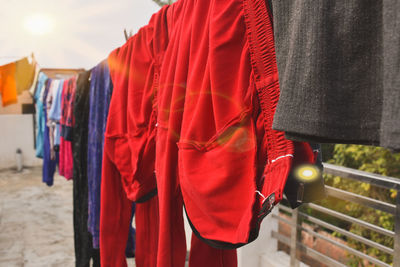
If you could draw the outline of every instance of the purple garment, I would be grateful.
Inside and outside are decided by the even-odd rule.
[[[55,160],[51,160],[50,145],[49,132],[49,128],[45,122],[44,128],[43,143],[43,162],[42,177],[42,181],[48,185],[48,186],[52,186],[53,184],[56,167],[58,160],[58,152],[55,153]],[[48,78],[46,85],[44,93],[44,99],[46,99],[52,80]],[[47,121],[47,104],[44,100],[43,105],[44,121]]]
[[[87,171],[88,177],[88,208],[89,212],[88,221],[88,228],[93,237],[93,248],[99,248],[99,234],[100,212],[100,195],[101,177],[104,135],[106,126],[107,118],[113,87],[109,72],[108,66],[106,60],[94,67],[91,74],[90,91],[88,137]]]

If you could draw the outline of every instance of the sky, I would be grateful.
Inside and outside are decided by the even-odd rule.
[[[147,24],[152,14],[161,8],[151,0],[13,0],[0,0],[0,65],[8,63],[29,55],[33,52],[41,68],[81,68],[90,69],[106,58],[111,51],[125,43],[124,29],[136,33],[139,28]]]

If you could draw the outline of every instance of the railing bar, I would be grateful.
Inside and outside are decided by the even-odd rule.
[[[395,189],[400,190],[400,180],[395,178],[367,172],[353,169],[341,166],[339,166],[327,163],[323,163],[325,173],[346,178],[352,179],[357,181],[364,182],[371,184],[375,186],[382,187],[388,189]]]
[[[353,233],[342,229],[338,227],[323,221],[304,213],[300,212],[299,213],[300,215],[305,218],[312,222],[336,232],[340,233],[353,239],[361,242],[365,244],[378,249],[382,251],[392,255],[394,254],[394,250],[383,245],[375,242]],[[272,218],[277,219],[293,227],[293,226],[292,222],[278,215],[274,214],[272,214]]]
[[[292,225],[291,230],[290,251],[290,266],[293,267],[298,267],[300,266],[300,262],[298,258],[298,242],[301,241],[301,229],[295,226],[301,224],[301,221],[299,215],[298,217],[298,212],[300,212],[296,209],[292,211],[291,224]]]
[[[301,248],[305,251],[307,255],[321,262],[328,263],[328,266],[337,267],[347,267],[347,266],[327,256],[326,256],[319,252],[315,250],[304,245],[302,245]]]
[[[355,223],[366,228],[374,231],[394,238],[395,236],[395,232],[391,231],[375,225],[369,223],[355,218],[341,213],[321,206],[311,203],[304,204],[309,207],[324,213],[343,220],[347,221],[351,223]]]
[[[343,214],[340,213],[315,204],[310,203],[306,204],[311,208],[346,221],[353,223],[359,224],[359,225],[374,231],[394,238],[395,237],[395,233],[391,231],[377,226],[366,222],[347,215]],[[289,223],[291,222],[281,217],[276,215],[272,215],[272,217],[280,220],[286,222],[284,223]]]
[[[324,255],[317,251],[311,248],[306,246],[300,242],[298,242],[298,247],[299,245],[300,250],[304,252],[309,256],[320,262],[328,263],[328,266],[341,267],[345,267],[347,266],[329,257]],[[275,231],[271,231],[271,237],[274,238],[288,246],[289,246],[290,240],[289,238]]]
[[[353,239],[363,243],[367,245],[378,249],[382,251],[392,255],[394,254],[394,250],[391,248],[385,246],[376,242],[370,240],[358,235],[348,231],[340,228],[331,224],[316,218],[304,213],[300,212],[298,214],[305,218],[314,223],[324,227],[342,234]]]
[[[277,219],[280,221],[281,221],[291,226],[292,226],[292,222],[278,215],[274,214],[272,214],[272,218]]]
[[[389,254],[394,255],[394,250],[385,246],[362,237],[348,231],[342,229],[330,224],[318,219],[303,213],[298,213],[302,216],[315,223],[319,225],[338,232],[363,243],[367,245],[371,246]],[[273,213],[272,217],[281,221],[293,227],[293,224],[288,220],[284,218],[274,214]]]
[[[271,237],[274,238],[288,246],[290,246],[290,238],[279,233],[275,231],[271,231]]]
[[[298,225],[298,228],[309,233],[310,234],[318,238],[322,239],[339,247],[359,257],[367,260],[372,263],[376,264],[380,266],[389,267],[391,267],[391,265],[385,263],[379,260],[361,252],[340,243],[322,235],[315,232],[314,231]]]
[[[292,213],[293,209],[292,209],[281,204],[279,204],[278,208],[283,210],[289,213]]]
[[[397,233],[394,239],[394,247],[395,253],[393,259],[393,266],[396,267],[400,267],[400,222],[400,191],[397,191],[396,201],[397,205],[396,206],[395,223],[394,228],[396,233]]]
[[[331,196],[336,197],[340,199],[351,201],[360,204],[376,209],[387,212],[393,214],[395,214],[396,209],[396,205],[384,202],[370,198],[353,193],[329,186],[325,186],[327,194]]]

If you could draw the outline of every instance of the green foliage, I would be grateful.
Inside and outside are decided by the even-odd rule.
[[[392,153],[388,150],[383,148],[377,147],[357,145],[323,145],[323,152],[327,153],[330,159],[325,155],[324,160],[332,164],[344,166],[369,172],[400,178],[400,153]],[[389,230],[394,230],[394,217],[390,214],[338,199],[334,198],[328,198],[321,201],[319,204],[379,226]],[[369,184],[354,181],[336,176],[329,175],[325,175],[325,184],[344,190],[390,203],[395,203],[396,191],[376,187]],[[334,218],[329,218],[328,216],[309,211],[329,222],[373,241],[393,248],[394,239],[374,232],[354,224],[350,224]],[[351,239],[347,239],[341,235],[333,233],[334,236],[340,237],[347,241],[350,246],[358,250],[375,257],[382,261],[391,264],[393,260],[392,256],[358,242]],[[374,266],[369,263],[363,261],[356,257],[349,255],[348,266]]]
[[[357,169],[374,173],[400,178],[400,153],[391,153],[389,150],[379,147],[356,145],[336,145],[334,149],[334,153],[333,158],[329,162],[335,164]]]

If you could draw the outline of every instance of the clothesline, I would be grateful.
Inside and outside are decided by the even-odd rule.
[[[34,95],[34,90],[39,72],[44,72],[48,78],[55,79],[65,79],[84,71],[86,70],[82,68],[73,69],[61,68],[42,68],[35,58],[34,53],[32,53],[28,56],[18,56],[12,55],[4,56],[0,56],[0,59],[18,59],[0,65],[0,93],[2,101],[2,105],[5,106],[18,103],[18,97],[24,90],[29,90],[32,96]]]
[[[35,58],[33,51],[29,56],[24,55],[20,56],[12,55],[4,55],[0,56],[0,60],[2,58],[6,59],[7,58],[18,58],[31,57],[32,59]]]
[[[25,56],[0,56],[0,58],[22,58]]]

